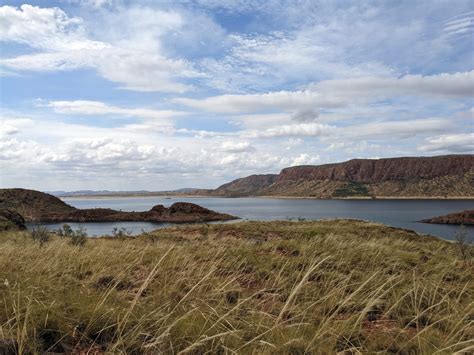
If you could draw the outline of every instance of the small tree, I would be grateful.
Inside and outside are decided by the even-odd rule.
[[[470,258],[471,254],[471,249],[472,239],[469,235],[464,225],[461,225],[456,233],[454,238],[461,258],[463,260],[467,260]]]

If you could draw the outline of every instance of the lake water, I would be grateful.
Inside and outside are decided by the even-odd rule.
[[[115,197],[113,198],[62,198],[65,202],[78,208],[95,208],[99,207],[127,211],[145,211],[158,204],[162,204],[167,207],[176,202],[192,202],[213,210],[234,215],[243,219],[254,220],[280,220],[302,218],[309,220],[315,220],[333,218],[350,218],[367,220],[383,223],[387,225],[414,230],[420,233],[433,235],[447,239],[452,239],[458,228],[457,226],[420,223],[416,221],[432,217],[474,208],[474,200],[324,200],[302,199],[234,198],[194,198],[176,197],[169,198],[163,197],[137,197],[123,198]],[[123,227],[135,234],[168,226],[171,224],[159,224],[144,222],[106,222],[102,223],[86,223],[80,224],[86,228],[89,235],[101,235],[110,234],[114,227]],[[47,228],[54,229],[59,228],[61,224],[49,224]],[[472,235],[474,227],[467,227],[468,233]],[[69,223],[73,228],[77,228],[79,224]]]

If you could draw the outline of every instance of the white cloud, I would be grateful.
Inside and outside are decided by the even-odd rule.
[[[105,45],[99,42],[88,40],[85,36],[85,32],[82,19],[75,17],[70,17],[62,10],[58,8],[42,8],[24,4],[18,8],[10,6],[4,6],[0,7],[0,22],[3,24],[0,27],[0,41],[11,41],[29,45],[30,47],[52,51],[81,50],[86,50],[103,49]]]
[[[8,117],[0,116],[0,138],[13,135],[18,134],[24,126],[30,125],[32,123],[31,119],[25,118],[12,117]]]
[[[251,138],[266,138],[281,137],[304,136],[314,136],[312,137],[329,135],[337,130],[336,127],[323,124],[315,123],[307,123],[303,124],[297,124],[283,125],[266,129],[267,130],[253,130],[243,131],[241,134],[242,137]]]
[[[96,70],[105,79],[121,84],[124,89],[139,91],[182,92],[188,91],[192,87],[179,81],[183,78],[195,77],[199,75],[188,61],[168,58],[161,52],[160,37],[183,24],[179,14],[172,12],[132,9],[126,14],[118,14],[119,18],[134,25],[127,26],[127,22],[117,23],[113,31],[119,31],[121,36],[117,38],[110,37],[116,42],[99,41],[89,39],[84,21],[77,17],[70,17],[60,8],[42,8],[29,5],[23,5],[19,8],[8,6],[0,7],[0,20],[2,24],[0,35],[1,41],[21,43],[42,51],[17,56],[12,58],[0,58],[0,66],[17,71],[53,71],[89,68]]]
[[[474,133],[462,133],[460,134],[450,134],[431,137],[426,138],[424,142],[418,148],[419,151],[428,152],[446,152],[467,153],[472,154],[474,151]]]
[[[298,91],[281,91],[262,94],[234,95],[222,95],[199,99],[180,98],[173,101],[187,106],[207,111],[225,113],[235,113],[256,112],[279,109],[284,111],[315,112],[319,108],[335,108],[348,106],[356,102],[374,102],[383,99],[405,96],[425,96],[451,99],[456,98],[471,98],[474,94],[474,71],[450,74],[446,73],[431,76],[407,75],[400,78],[386,78],[372,77],[332,80],[323,81],[309,86],[308,90]]]
[[[223,95],[210,97],[202,99],[179,98],[174,100],[174,102],[195,108],[213,112],[226,113],[236,113],[259,112],[267,110],[271,110],[280,109],[285,111],[299,109],[311,109],[319,106],[332,107],[339,107],[341,102],[334,102],[326,101],[322,102],[320,94],[310,91],[279,91],[261,94],[237,95]]]
[[[303,153],[294,158],[290,165],[290,166],[307,165],[312,165],[317,164],[320,160],[320,156],[318,155],[311,156],[307,153]]]
[[[473,96],[474,92],[474,71],[469,72],[455,73],[443,73],[429,76],[415,75],[406,75],[400,78],[366,77],[323,81],[309,86],[311,90],[322,93],[331,93],[331,95],[347,100],[361,98],[377,99],[390,97],[403,96],[429,96],[450,98],[453,97],[468,98]]]
[[[140,118],[154,120],[165,120],[169,118],[181,116],[187,113],[183,112],[170,110],[158,110],[143,108],[125,108],[107,104],[99,101],[76,100],[74,101],[51,101],[45,105],[52,108],[53,108],[55,112],[63,114],[71,114],[76,115],[80,114],[85,115],[114,115]]]
[[[419,134],[426,134],[444,131],[452,126],[452,122],[448,119],[438,118],[428,118],[426,119],[420,119],[401,121],[382,121],[363,124],[358,124],[347,126],[338,126],[316,123],[288,124],[261,130],[245,130],[240,132],[240,135],[245,138],[255,138],[294,137],[321,137],[322,140],[365,138],[369,138],[374,140],[385,139],[389,137],[405,138],[415,136]]]
[[[242,142],[226,141],[221,144],[221,147],[222,151],[231,153],[235,153],[248,152],[255,151],[255,148],[248,142]]]
[[[424,119],[417,119],[401,121],[374,122],[351,126],[339,129],[348,137],[358,137],[369,138],[375,140],[385,139],[389,137],[405,138],[415,136],[421,134],[429,134],[435,132],[440,132],[445,131],[451,128],[453,123],[450,119],[442,118],[428,118]]]
[[[93,8],[99,8],[105,6],[109,6],[113,4],[113,0],[62,0],[75,4],[73,3],[79,4],[83,6],[89,6]]]

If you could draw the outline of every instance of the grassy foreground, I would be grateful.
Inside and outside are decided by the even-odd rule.
[[[65,352],[98,354],[102,352],[148,354],[165,353],[323,354],[345,351],[349,353],[448,353],[474,351],[474,264],[470,259],[461,261],[455,244],[407,231],[360,221],[339,220],[315,222],[249,222],[203,226],[198,225],[165,229],[134,238],[89,239],[84,246],[73,246],[67,238],[56,236],[41,246],[32,240],[28,232],[5,232],[0,235],[0,353],[28,353]]]

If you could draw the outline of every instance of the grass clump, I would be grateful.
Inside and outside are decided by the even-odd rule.
[[[0,236],[0,354],[9,349],[14,353],[74,352],[93,353],[197,353],[290,354],[348,352],[373,353],[467,353],[473,349],[474,263],[459,260],[459,252],[455,244],[407,231],[365,222],[338,220],[314,222],[251,222],[209,225],[203,234],[203,226],[195,225],[169,228],[130,238],[92,238],[80,249],[72,246],[69,239],[55,235],[41,248],[22,236],[27,232],[4,232]]]

